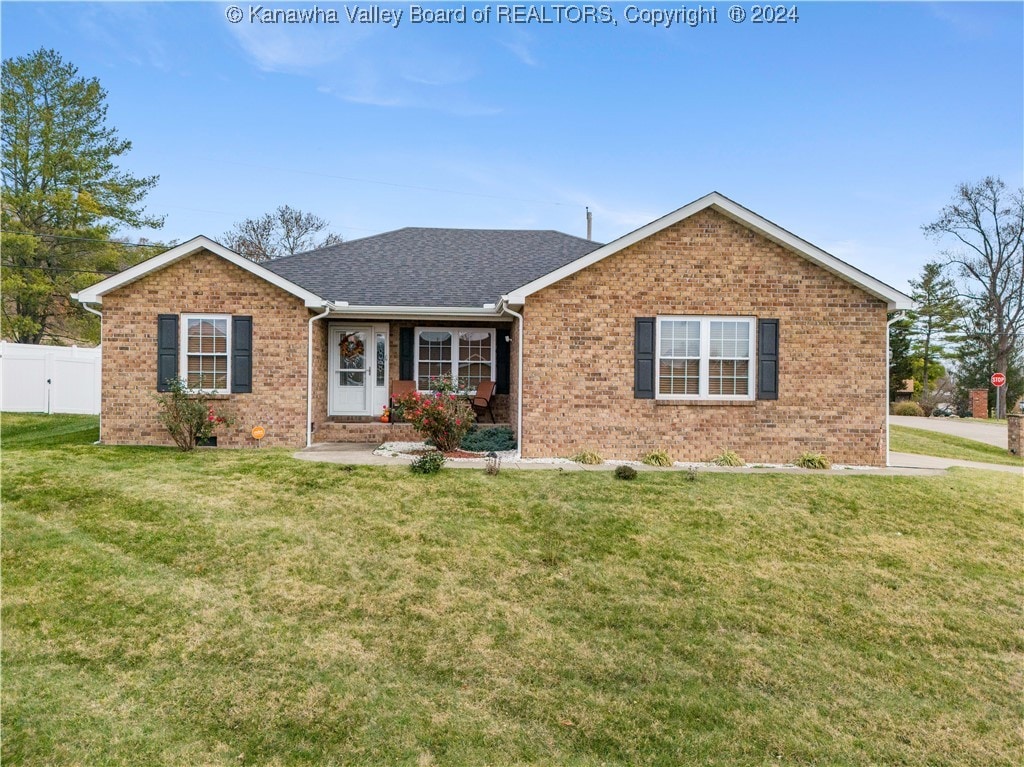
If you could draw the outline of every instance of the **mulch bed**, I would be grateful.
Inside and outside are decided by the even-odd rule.
[[[446,458],[475,459],[481,459],[486,457],[486,453],[474,453],[465,451],[460,449],[443,453]],[[407,454],[420,456],[429,453],[436,452],[431,449],[421,449],[419,450],[402,451]]]

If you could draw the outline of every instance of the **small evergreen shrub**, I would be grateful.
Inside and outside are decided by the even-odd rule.
[[[432,451],[421,456],[411,463],[410,469],[413,473],[426,475],[438,473],[441,469],[446,460],[444,454],[439,451]]]
[[[745,461],[741,458],[733,451],[729,450],[725,450],[721,455],[714,459],[713,463],[719,466],[728,467],[740,467],[745,465]]]
[[[805,452],[794,462],[796,466],[809,469],[831,469],[831,463],[824,455],[819,453]]]
[[[586,465],[598,465],[604,463],[604,459],[597,453],[592,451],[581,451],[570,458],[574,462]]]
[[[907,402],[901,402],[896,404],[893,409],[893,414],[899,416],[915,416],[920,417],[924,416],[924,412],[922,408],[918,403],[909,401]]]
[[[234,422],[232,418],[216,411],[206,394],[192,392],[183,378],[168,379],[169,391],[164,394],[154,395],[160,406],[158,418],[162,425],[167,429],[175,443],[183,451],[190,451],[202,444],[216,444],[212,437],[214,430],[221,425],[230,425]]]
[[[648,453],[641,461],[646,465],[662,467],[668,467],[672,465],[672,461],[666,451],[655,451]]]
[[[473,452],[497,452],[515,450],[516,446],[515,434],[510,427],[502,427],[482,428],[475,426],[463,438],[460,444],[461,449]]]
[[[637,470],[628,465],[620,465],[615,469],[614,474],[617,479],[626,480],[634,480],[637,476]]]

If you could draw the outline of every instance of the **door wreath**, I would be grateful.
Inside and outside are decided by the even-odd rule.
[[[339,347],[341,355],[345,361],[360,363],[365,352],[365,346],[363,340],[355,333],[350,333],[342,336]]]

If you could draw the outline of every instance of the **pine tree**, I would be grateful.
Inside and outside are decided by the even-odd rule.
[[[963,310],[959,302],[955,282],[944,275],[944,265],[937,262],[926,263],[919,279],[910,281],[911,295],[917,306],[914,316],[912,353],[920,360],[921,380],[921,398],[925,405],[926,412],[930,411],[931,382],[932,374],[945,370],[940,363],[950,357],[949,345],[959,342],[959,323],[963,315]]]
[[[95,335],[95,320],[70,301],[70,293],[153,253],[145,248],[128,248],[109,241],[119,225],[138,228],[162,226],[163,218],[146,214],[141,202],[158,181],[157,175],[139,178],[120,170],[114,161],[129,151],[132,145],[107,124],[106,93],[95,78],[79,77],[77,69],[52,50],[41,49],[26,56],[2,62],[2,161],[3,297],[0,327],[3,337],[23,343],[65,342]]]

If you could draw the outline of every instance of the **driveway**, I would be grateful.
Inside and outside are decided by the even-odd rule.
[[[938,432],[981,442],[1005,449],[1008,447],[1007,424],[981,423],[953,418],[934,418],[899,416],[890,416],[890,424]]]

